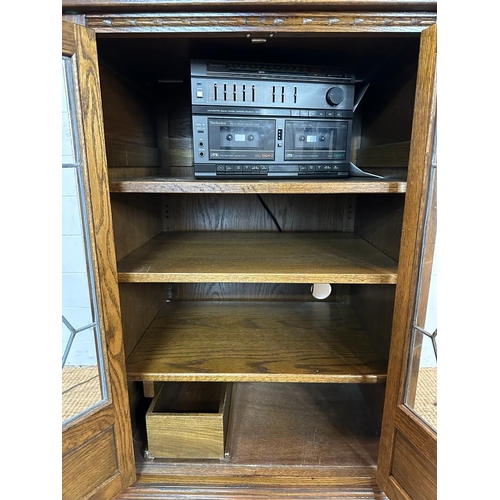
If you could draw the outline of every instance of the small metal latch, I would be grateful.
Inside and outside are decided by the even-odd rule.
[[[245,37],[249,38],[252,43],[266,43],[268,38],[272,38],[274,35],[274,33],[270,33],[267,35],[265,35],[259,34],[258,37],[252,37],[252,34],[249,33],[245,35],[247,36]]]

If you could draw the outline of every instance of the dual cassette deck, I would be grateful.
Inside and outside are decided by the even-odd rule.
[[[191,91],[194,169],[195,177],[207,179],[337,178],[349,176],[350,164],[349,157],[355,101],[355,78],[353,74],[339,70],[293,65],[260,64],[217,61],[193,60],[191,64]]]

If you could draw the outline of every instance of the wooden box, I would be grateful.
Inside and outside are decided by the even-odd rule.
[[[148,454],[149,458],[219,459],[224,458],[226,436],[228,424],[232,385],[228,383],[204,382],[165,382],[153,399],[146,415],[146,425],[148,441]]]

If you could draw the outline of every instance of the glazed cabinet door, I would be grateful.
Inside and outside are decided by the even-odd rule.
[[[396,294],[391,346],[377,476],[378,484],[392,500],[431,500],[437,498],[437,414],[436,381],[437,372],[436,317],[437,308],[430,299],[435,286],[435,256],[437,229],[436,166],[436,25],[422,32],[418,74],[407,189]],[[424,392],[428,393],[427,398],[421,398]]]
[[[129,404],[126,382],[114,244],[111,220],[95,35],[92,31],[63,20],[62,31],[63,144],[62,159],[63,249],[62,278],[63,293],[62,420],[62,498],[80,500],[89,498],[110,499],[128,487],[135,479]]]

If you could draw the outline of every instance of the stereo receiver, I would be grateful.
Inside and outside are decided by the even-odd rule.
[[[354,106],[355,78],[351,73],[333,69],[293,65],[262,64],[193,60],[191,64],[191,91],[194,169],[195,177],[232,179],[253,178],[331,178],[348,177],[350,168],[349,157]]]

